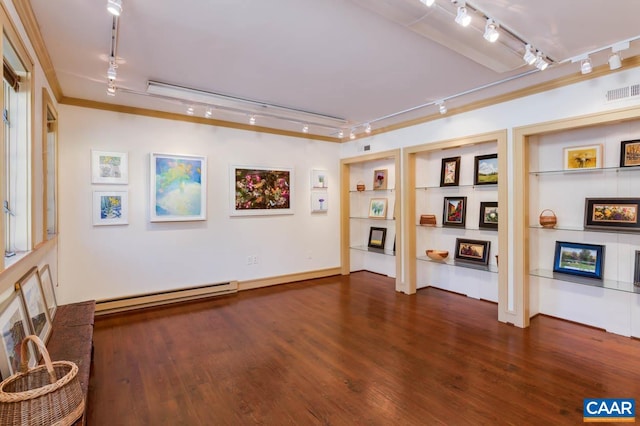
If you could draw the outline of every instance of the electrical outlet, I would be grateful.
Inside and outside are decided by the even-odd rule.
[[[253,255],[255,256],[252,256],[252,261],[254,265],[257,265],[259,260],[258,256],[257,255]]]

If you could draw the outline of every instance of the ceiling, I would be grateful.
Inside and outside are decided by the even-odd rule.
[[[147,83],[151,80],[342,118],[344,123],[333,127],[309,126],[309,136],[338,137],[339,128],[363,135],[365,122],[378,129],[439,113],[435,103],[443,100],[450,111],[482,100],[571,75],[580,75],[580,65],[570,60],[590,52],[594,68],[605,68],[613,44],[631,39],[630,49],[623,51],[623,66],[640,52],[638,18],[640,10],[639,0],[474,0],[466,3],[475,10],[473,27],[463,28],[454,22],[456,7],[450,0],[438,0],[430,9],[417,0],[123,0],[123,13],[117,20],[117,96],[107,96],[107,70],[111,46],[113,17],[106,10],[106,0],[29,0],[65,99],[84,100],[182,114],[192,105],[195,117],[203,117],[207,105],[147,95]],[[554,62],[543,72],[522,62],[523,41],[531,44]],[[300,133],[302,121],[256,115],[256,125]],[[483,39],[484,15],[495,19],[500,26],[514,34],[515,38],[503,32],[498,42],[492,45]],[[211,119],[248,124],[247,113],[215,108]]]

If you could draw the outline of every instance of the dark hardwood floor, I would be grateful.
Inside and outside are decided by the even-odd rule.
[[[393,280],[366,271],[344,277],[340,276],[243,292],[232,296],[96,319],[94,363],[90,385],[88,425],[110,425],[474,425],[582,425],[582,404],[585,397],[634,398],[640,403],[640,341],[547,317],[535,317],[527,330],[497,322],[497,305],[434,289],[425,289],[412,296],[395,293]]]

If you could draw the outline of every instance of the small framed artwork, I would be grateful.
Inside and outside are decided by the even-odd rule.
[[[589,145],[587,146],[577,146],[564,148],[564,170],[579,170],[601,168],[603,159],[602,156],[602,145]]]
[[[480,202],[479,223],[479,228],[483,229],[487,229],[498,230],[498,202]]]
[[[319,170],[315,169],[311,171],[311,185],[312,189],[324,188],[328,188],[328,178],[326,170]]]
[[[1,348],[0,361],[0,373],[5,379],[19,371],[21,359],[21,344],[25,337],[30,334],[28,319],[24,306],[18,293],[16,291],[7,301],[0,313],[0,344]],[[35,348],[31,342],[29,342],[29,367],[34,367],[36,364]]]
[[[128,184],[128,154],[121,152],[112,152],[92,150],[91,155],[92,184]]]
[[[584,225],[585,229],[614,230],[632,232],[640,232],[640,224],[638,220],[638,215],[640,208],[640,198],[587,198],[585,201],[585,220]]]
[[[490,248],[490,241],[456,238],[456,246],[454,259],[457,261],[486,266],[488,265]]]
[[[37,267],[33,266],[16,284],[16,289],[20,292],[29,323],[29,327],[31,334],[36,334],[45,344],[52,330],[52,324],[46,304],[44,295],[39,277],[37,273]]]
[[[49,313],[49,317],[53,320],[57,309],[57,303],[52,276],[49,264],[45,264],[43,267],[38,270],[38,275],[41,283],[45,301]]]
[[[324,213],[328,211],[328,197],[326,191],[311,191],[311,211],[314,213]]]
[[[620,163],[620,167],[629,167],[640,166],[640,140],[631,140],[627,141],[621,141]]]
[[[474,179],[474,185],[489,185],[498,183],[498,154],[490,154],[488,155],[475,156]]]
[[[635,287],[640,287],[640,250],[636,250],[635,253],[635,259],[634,266],[635,264],[634,273],[634,279],[633,283]]]
[[[444,158],[442,159],[441,172],[440,187],[452,186],[459,186],[460,162],[461,157],[459,155],[458,157]]]
[[[467,197],[445,197],[444,200],[443,219],[442,223],[444,227],[464,227],[465,225],[466,207]]]
[[[231,216],[283,215],[288,214],[294,214],[293,204],[294,190],[294,172],[292,168],[281,168],[257,166],[231,166],[230,187],[231,201],[230,208]]]
[[[380,219],[386,219],[387,207],[387,202],[388,202],[387,198],[373,198],[370,200],[369,211],[369,218]]]
[[[380,227],[371,227],[369,236],[368,245],[368,249],[380,250],[384,250],[387,229]]]
[[[93,191],[93,226],[114,225],[123,225],[128,224],[128,191]]]
[[[373,189],[376,190],[383,190],[387,189],[387,178],[388,170],[386,169],[381,169],[377,170],[374,170],[374,176]]]
[[[195,221],[206,220],[207,166],[206,157],[199,156],[150,153],[150,222]]]
[[[599,245],[556,241],[553,271],[566,274],[603,280],[605,245]]]

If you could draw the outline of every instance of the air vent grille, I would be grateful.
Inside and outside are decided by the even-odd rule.
[[[606,102],[613,102],[640,96],[640,84],[635,84],[629,86],[613,89],[607,91],[606,96]]]

